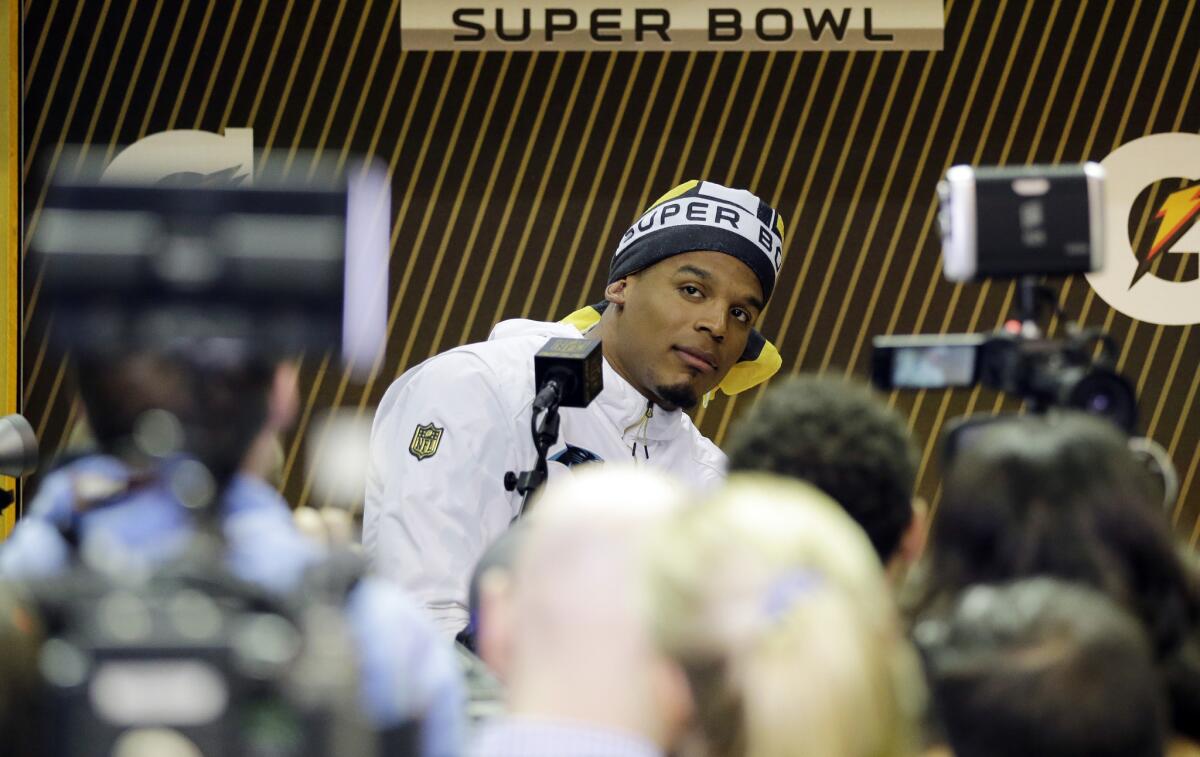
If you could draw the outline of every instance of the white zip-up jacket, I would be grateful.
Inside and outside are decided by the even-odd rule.
[[[577,328],[564,324],[511,319],[496,325],[488,341],[456,348],[436,356],[407,371],[390,386],[377,409],[371,436],[364,519],[364,547],[376,571],[400,583],[429,608],[442,629],[452,635],[468,625],[467,594],[472,569],[486,548],[507,529],[520,510],[521,496],[504,488],[505,472],[532,469],[537,454],[529,431],[534,393],[533,356],[550,337],[580,337]],[[567,470],[554,456],[636,462],[667,470],[698,489],[708,489],[725,476],[725,455],[699,432],[685,413],[653,406],[604,361],[603,390],[587,408],[562,408],[559,440],[549,452],[551,478]]]

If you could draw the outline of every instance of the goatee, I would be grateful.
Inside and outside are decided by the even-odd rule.
[[[657,387],[655,392],[660,401],[660,405],[669,411],[678,409],[689,410],[697,405],[699,399],[695,390],[690,385],[682,384],[674,386],[663,386]]]

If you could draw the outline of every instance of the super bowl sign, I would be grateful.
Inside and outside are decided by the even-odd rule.
[[[870,2],[819,2],[724,0],[660,0],[648,2],[543,0],[447,3],[442,0],[406,0],[401,6],[402,47],[411,50],[720,50],[942,50],[944,17],[940,0],[874,0]]]

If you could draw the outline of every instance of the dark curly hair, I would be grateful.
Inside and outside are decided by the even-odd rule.
[[[1006,584],[973,586],[959,596],[943,617],[924,621],[914,633],[922,653],[936,709],[956,757],[999,757],[1006,755],[1069,757],[1160,757],[1164,750],[1167,708],[1146,636],[1137,619],[1101,593],[1080,584],[1045,578],[1033,578]]]
[[[1194,580],[1178,553],[1161,508],[1154,502],[1147,477],[1129,451],[1123,435],[1109,423],[1081,413],[1064,413],[1051,417],[1019,417],[996,422],[982,432],[954,462],[944,482],[944,496],[929,537],[929,575],[922,604],[926,607],[971,585],[1046,575],[1090,585],[1130,607],[1146,623],[1152,642],[1160,653],[1176,646],[1200,613]]]
[[[862,526],[882,561],[886,563],[896,551],[913,517],[912,500],[917,468],[917,451],[904,420],[860,382],[797,376],[771,386],[751,411],[739,419],[726,446],[731,471],[761,471],[808,481],[837,501]]]
[[[268,401],[275,365],[260,359],[239,360],[226,365],[209,365],[187,357],[142,350],[132,350],[118,355],[81,357],[76,364],[77,386],[99,451],[124,459],[133,451],[132,439],[138,418],[149,409],[165,409],[181,420],[187,434],[187,451],[206,465],[218,483],[226,483],[240,467],[248,449],[266,421]]]

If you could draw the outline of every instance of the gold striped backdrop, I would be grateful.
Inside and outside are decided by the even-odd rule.
[[[936,180],[952,162],[1011,164],[1101,159],[1119,145],[1152,132],[1200,132],[1200,26],[1194,0],[946,2],[945,49],[939,52],[687,53],[421,53],[401,50],[395,0],[177,0],[23,0],[24,169],[27,177],[37,158],[56,166],[63,143],[82,143],[105,156],[151,132],[250,126],[260,151],[297,160],[302,153],[375,156],[390,166],[394,201],[387,355],[366,383],[351,382],[329,355],[305,355],[302,366],[304,403],[298,430],[286,443],[285,491],[295,503],[311,503],[311,481],[303,466],[303,440],[317,412],[334,405],[369,413],[393,376],[442,349],[485,337],[494,321],[517,315],[549,320],[600,297],[609,254],[621,232],[649,201],[683,179],[701,177],[753,189],[781,209],[789,229],[782,278],[761,323],[784,354],[785,370],[864,374],[872,334],[990,330],[1002,323],[1014,295],[1009,284],[950,285],[941,278],[934,225]],[[1120,367],[1138,386],[1142,430],[1167,447],[1180,471],[1183,492],[1172,519],[1193,545],[1200,536],[1198,464],[1200,329],[1136,323],[1112,310],[1079,278],[1061,285],[1062,309],[1088,325],[1105,325],[1122,343]],[[40,271],[24,270],[23,400],[48,455],[60,452],[79,413],[62,358],[47,353],[39,304]],[[921,494],[938,501],[935,441],[944,421],[958,415],[1018,410],[1013,400],[981,388],[973,391],[896,393],[890,397],[922,441]],[[733,420],[762,393],[753,391],[735,399],[720,398],[695,416],[703,431],[720,443]],[[1196,255],[1163,255],[1156,276],[1195,278]],[[1144,222],[1132,230],[1136,246],[1153,211],[1174,185],[1163,181],[1134,208]],[[42,197],[26,179],[27,234],[36,227]]]

